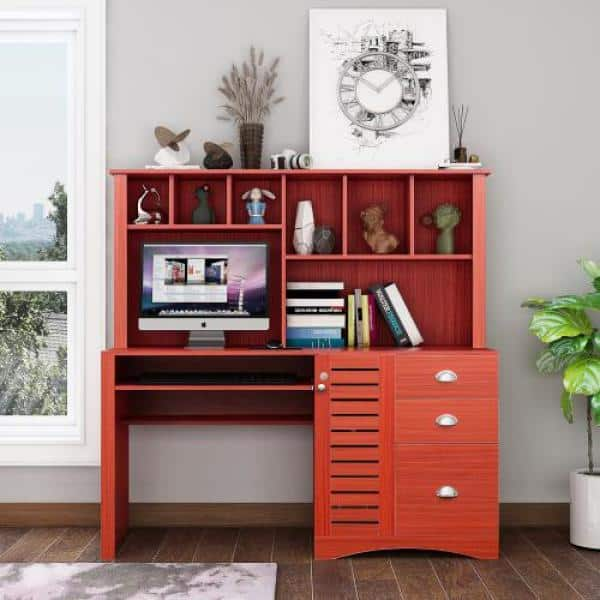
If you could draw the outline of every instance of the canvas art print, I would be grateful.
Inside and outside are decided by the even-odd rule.
[[[316,168],[435,168],[438,162],[449,157],[449,131],[446,11],[438,9],[388,9],[375,10],[317,9],[310,12],[310,150]]]

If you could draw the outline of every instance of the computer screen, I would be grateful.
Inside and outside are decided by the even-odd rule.
[[[142,251],[143,263],[140,326],[145,329],[152,329],[157,320],[170,320],[169,326],[159,325],[156,329],[187,329],[197,326],[189,319],[200,319],[202,328],[210,327],[210,319],[218,320],[218,327],[222,329],[237,329],[243,320],[259,319],[255,324],[257,329],[264,329],[264,320],[268,315],[268,245],[264,243],[248,243],[206,244],[144,243]],[[251,322],[245,322],[241,329],[253,329]],[[185,318],[185,323],[177,320]]]

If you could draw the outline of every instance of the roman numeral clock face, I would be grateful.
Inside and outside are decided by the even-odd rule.
[[[367,52],[348,60],[344,64],[338,82],[338,101],[343,114],[357,127],[379,133],[392,130],[407,122],[413,115],[420,101],[420,88],[418,79],[412,67],[404,60],[395,55],[382,52]]]

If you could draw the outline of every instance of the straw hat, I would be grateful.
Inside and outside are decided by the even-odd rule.
[[[179,147],[178,143],[184,140],[190,134],[190,129],[186,129],[178,134],[176,134],[165,126],[157,126],[155,129],[155,136],[161,147],[168,147],[175,151],[179,151]]]

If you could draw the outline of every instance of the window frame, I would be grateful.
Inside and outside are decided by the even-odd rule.
[[[67,261],[9,261],[0,263],[0,290],[31,291],[67,291],[68,347],[67,351],[68,379],[68,414],[64,416],[0,416],[0,465],[98,465],[100,460],[100,352],[105,346],[106,273],[105,260],[106,235],[105,196],[106,187],[105,126],[105,0],[65,0],[59,4],[42,8],[27,0],[9,0],[0,11],[0,36],[10,34],[21,38],[64,32],[73,32],[72,50],[73,66],[70,82],[73,104],[69,115],[68,178],[66,184],[68,196]]]

